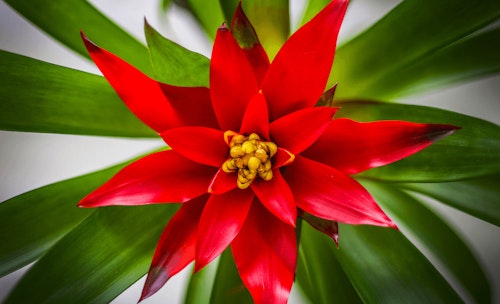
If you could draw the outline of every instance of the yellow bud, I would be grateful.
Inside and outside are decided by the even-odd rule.
[[[245,153],[239,145],[234,145],[236,146],[231,147],[230,151],[230,155],[232,158],[236,158],[241,157],[245,155]]]
[[[237,184],[238,188],[241,189],[247,189],[251,184],[251,182],[241,183],[238,179]]]
[[[254,133],[252,133],[248,138],[248,140],[260,140],[260,138],[258,134]]]
[[[266,142],[266,146],[268,147],[269,151],[269,156],[272,157],[277,153],[277,145],[275,143],[271,142]]]
[[[247,138],[243,135],[239,134],[235,135],[234,135],[231,140],[231,144],[235,145],[238,144],[242,144],[246,139]]]
[[[229,159],[224,162],[222,166],[222,170],[227,173],[233,172],[236,171],[236,167],[234,165],[234,161],[233,159]]]
[[[273,176],[273,172],[270,170],[271,171],[267,171],[262,174],[258,175],[264,180],[267,181],[271,180]]]
[[[268,156],[265,150],[261,147],[260,147],[255,151],[254,156],[256,157],[262,162],[263,162],[267,161],[268,157]]]
[[[244,152],[244,153],[248,154],[252,153],[256,150],[256,146],[251,142],[249,141],[244,141],[241,147]]]
[[[247,167],[252,171],[256,171],[261,164],[261,160],[258,158],[254,156],[253,156],[248,159]]]

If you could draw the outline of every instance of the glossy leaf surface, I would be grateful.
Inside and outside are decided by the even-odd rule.
[[[49,185],[23,194],[8,200],[0,204],[0,221],[2,225],[2,232],[0,236],[0,243],[4,245],[0,246],[0,276],[4,275],[26,265],[36,259],[75,226],[96,210],[92,209],[83,209],[76,206],[79,200],[119,170],[124,165],[119,165],[104,170]]]
[[[189,9],[197,20],[208,36],[212,39],[214,39],[216,34],[217,29],[226,19],[222,10],[219,0],[186,0]]]
[[[0,78],[0,128],[4,130],[53,133],[115,136],[138,137],[152,137],[156,134],[146,126],[129,111],[103,77],[58,66],[8,52],[0,51],[0,68],[3,72]]]
[[[340,235],[339,250],[334,251],[342,267],[360,296],[364,303],[462,303],[459,297],[434,267],[430,263],[401,233],[396,230],[371,226],[362,226],[340,225]]]
[[[453,182],[424,184],[418,183],[399,184],[400,187],[421,193],[436,199],[442,202],[495,225],[500,227],[500,189],[499,184],[500,178],[500,174],[480,178]]]
[[[110,301],[146,273],[156,244],[161,232],[169,218],[175,211],[177,206],[171,205],[157,205],[153,206],[129,207],[111,207],[98,210],[63,238],[46,253],[27,273],[16,286],[7,299],[5,303],[75,303],[75,298],[80,303],[106,303]]]
[[[333,253],[337,249],[333,240],[316,231],[303,221],[300,241],[299,254],[297,267],[296,282],[307,297],[312,303],[322,304],[339,303],[362,303],[362,302],[340,265]]]
[[[415,236],[420,243],[424,245],[431,255],[461,284],[474,299],[478,303],[487,303],[491,302],[491,289],[487,278],[476,258],[467,245],[455,231],[449,226],[437,215],[417,200],[396,188],[389,185],[384,185],[379,183],[363,182],[363,184],[374,196],[377,201],[388,213],[391,218],[397,222],[399,227],[404,231],[408,231],[411,235]]]
[[[88,57],[88,54],[78,34],[82,30],[90,36],[95,42],[117,55],[146,73],[151,74],[151,66],[146,48],[134,38],[120,27],[115,24],[95,8],[88,1],[76,0],[56,0],[52,1],[38,0],[5,0],[9,5],[31,22],[50,35],[81,55]]]
[[[215,260],[196,273],[191,276],[188,283],[185,294],[184,304],[210,304],[210,299],[214,285],[215,277],[217,275],[218,267],[218,260]]]
[[[384,76],[374,84],[367,95],[373,98],[388,100],[414,94],[444,86],[456,84],[495,74],[500,71],[500,32],[500,28],[476,34],[453,43],[452,44],[401,68],[396,72]]]
[[[209,86],[209,59],[200,54],[188,50],[164,37],[153,28],[145,21],[144,29],[155,76],[158,81],[171,85],[184,86]]]
[[[252,299],[250,294],[244,285],[238,273],[238,271],[235,265],[231,250],[228,249],[220,256],[218,268],[214,283],[214,287],[211,294],[210,303],[232,303],[237,304],[253,303]]]
[[[329,81],[330,85],[339,82],[336,97],[378,98],[376,91],[384,88],[388,94],[394,84],[383,80],[388,76],[396,78],[405,76],[399,73],[417,62],[425,62],[428,58],[450,46],[454,43],[497,19],[500,14],[500,7],[496,0],[472,1],[441,0],[443,1],[403,1],[395,8],[369,29],[337,49],[336,61]],[[481,51],[477,48],[472,54],[480,55]],[[447,65],[443,63],[443,68]]]
[[[341,108],[337,113],[337,117],[347,117],[360,121],[389,120],[403,120],[422,123],[438,123],[455,125],[462,128],[451,135],[435,143],[421,152],[392,164],[366,171],[360,174],[369,177],[384,180],[414,182],[427,182],[450,181],[488,175],[498,172],[500,168],[500,126],[480,119],[440,109],[421,106],[405,105],[371,102],[360,102],[354,101],[342,103]]]

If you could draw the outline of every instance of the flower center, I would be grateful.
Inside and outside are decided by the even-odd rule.
[[[250,134],[248,137],[231,131],[226,131],[224,135],[226,139],[230,139],[229,143],[230,152],[229,150],[230,158],[223,163],[222,170],[227,173],[236,172],[238,173],[237,182],[238,188],[243,189],[248,188],[257,176],[264,180],[269,181],[273,178],[271,159],[277,152],[277,145],[274,143],[261,140],[259,136],[255,133]]]

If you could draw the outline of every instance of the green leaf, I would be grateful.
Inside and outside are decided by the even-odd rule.
[[[488,176],[480,178],[454,182],[424,184],[418,183],[398,184],[398,186],[407,189],[424,194],[450,206],[458,209],[500,227],[500,203],[499,199],[500,195],[500,173],[492,176]]]
[[[401,120],[425,123],[451,124],[462,128],[451,135],[435,143],[429,147],[409,157],[391,164],[363,172],[362,176],[388,181],[409,182],[433,182],[452,181],[495,174],[500,171],[500,126],[483,120],[465,115],[430,107],[372,102],[353,101],[340,104],[341,108],[336,117],[348,117],[360,121],[389,120]]]
[[[302,18],[300,25],[302,25],[308,22],[309,21],[327,5],[331,0],[310,0],[312,1],[308,1],[303,13]]]
[[[218,267],[218,263],[216,261],[212,261],[212,262],[196,273],[192,275],[189,281],[185,296],[184,304],[210,304],[210,300]]]
[[[154,72],[157,80],[171,85],[184,86],[209,86],[209,72],[210,60],[202,55],[192,52],[173,42],[163,37],[145,21],[145,33],[149,49]]]
[[[401,68],[395,73],[387,74],[375,83],[368,93],[373,97],[387,100],[414,94],[440,87],[491,75],[500,72],[500,66],[500,28],[485,32],[460,40],[421,59]]]
[[[176,210],[176,205],[169,204],[132,207],[116,207],[100,208],[52,247],[26,274],[16,286],[8,297],[5,303],[108,303],[147,272],[158,239],[166,223]]]
[[[316,231],[307,224],[303,224],[299,250],[296,278],[296,281],[304,293],[311,302],[317,304],[344,303],[348,303],[353,304],[362,302],[346,275],[342,269],[333,252],[337,250],[332,240],[324,235]]]
[[[34,24],[47,33],[81,55],[89,57],[79,34],[82,29],[88,37],[103,48],[117,55],[146,73],[151,74],[151,69],[147,49],[139,42],[97,10],[88,1],[80,0],[54,0],[50,1],[42,0],[5,0],[5,2]]]
[[[224,21],[227,21],[224,16],[219,0],[186,0],[189,9],[198,21],[204,30],[207,35],[213,40],[215,37],[218,28],[222,25]]]
[[[469,248],[457,233],[432,211],[427,208],[418,201],[407,194],[391,186],[392,185],[362,181],[363,186],[365,186],[381,206],[403,231],[408,231],[412,235],[437,259],[438,263],[444,266],[462,285],[477,303],[489,303],[492,301],[491,296],[491,289],[487,278],[477,260]]]
[[[162,0],[161,3],[161,8],[163,11],[167,11],[167,10],[171,4],[172,2],[172,0]]]
[[[289,6],[288,0],[253,0],[251,1],[245,1],[242,3],[244,11],[253,25],[261,43],[269,57],[271,61],[290,35]]]
[[[463,302],[446,281],[421,253],[399,232],[393,229],[370,226],[340,225],[340,239],[339,250],[334,251],[343,269],[353,284],[362,300],[366,303],[458,303]]]
[[[253,303],[253,301],[250,294],[244,285],[239,275],[233,258],[230,249],[226,249],[220,256],[219,263],[211,296],[210,303],[223,303],[232,304],[230,303],[238,304]]]
[[[145,125],[129,111],[104,78],[99,76],[58,66],[4,51],[0,51],[0,71],[2,71],[0,85],[0,128],[3,130],[90,135],[122,136],[133,137],[152,137],[157,135]]]
[[[500,15],[500,6],[497,0],[472,1],[458,0],[425,1],[409,0],[401,3],[369,29],[350,41],[338,48],[332,75],[329,81],[329,85],[339,82],[339,86],[336,93],[336,97],[378,98],[377,91],[383,88],[386,94],[390,93],[394,83],[385,81],[386,77],[398,78],[413,77],[404,75],[405,71],[410,73],[414,64],[416,69],[420,61],[423,65],[432,55],[443,56],[449,51],[445,50],[456,42],[495,21]],[[440,62],[438,56],[433,61],[439,66],[433,67],[434,71],[444,69],[449,65],[446,61]],[[473,53],[477,54],[481,52],[479,48]],[[401,89],[397,83],[395,90]]]

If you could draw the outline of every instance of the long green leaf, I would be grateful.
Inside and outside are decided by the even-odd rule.
[[[99,209],[52,247],[25,275],[9,295],[5,303],[107,303],[122,292],[147,272],[156,243],[166,223],[176,210],[177,205],[166,204],[135,207],[111,207]]]
[[[399,184],[397,186],[421,193],[436,199],[442,202],[495,225],[500,227],[500,174],[474,179],[454,182],[425,184],[417,183]]]
[[[204,30],[207,35],[213,40],[214,39],[218,29],[222,24],[226,20],[220,4],[218,0],[184,0],[188,5],[189,9],[200,24]]]
[[[210,303],[217,303],[238,304],[253,303],[251,296],[241,280],[234,262],[230,249],[226,249],[221,255],[219,261],[217,272],[210,299]]]
[[[288,38],[290,31],[289,6],[289,0],[253,0],[251,1],[244,1],[242,5],[244,10],[255,29],[261,43],[271,60],[272,60],[281,47]]]
[[[210,304],[210,300],[212,292],[214,285],[215,277],[217,273],[218,267],[217,261],[213,261],[208,265],[203,268],[203,269],[192,275],[189,281],[184,300],[184,304]]]
[[[342,269],[333,252],[337,250],[332,240],[314,230],[308,224],[303,224],[299,250],[299,256],[296,277],[296,281],[310,301],[315,304],[346,303],[354,304],[362,302],[346,275]]]
[[[145,21],[145,33],[149,49],[155,75],[157,80],[171,85],[184,86],[209,86],[209,67],[210,63],[209,59],[197,53],[192,52],[173,42],[163,37]]]
[[[393,229],[367,226],[340,225],[340,239],[339,250],[335,251],[341,265],[362,299],[366,303],[459,303],[463,302],[446,281],[422,254],[399,232]]]
[[[73,50],[82,55],[89,57],[79,34],[80,30],[83,30],[87,36],[102,47],[117,55],[146,73],[150,74],[151,70],[147,50],[144,46],[92,6],[88,1],[82,0],[54,0],[50,1],[42,0],[3,0],[8,4],[26,18],[41,29]]]
[[[151,137],[156,135],[129,111],[103,77],[58,66],[4,51],[0,51],[0,106],[0,128],[4,130],[55,133],[116,136],[139,137]]]
[[[339,83],[336,93],[337,97],[378,98],[376,91],[383,87],[389,93],[393,85],[391,82],[384,82],[383,79],[388,76],[396,78],[408,67],[420,61],[424,61],[430,56],[445,49],[457,41],[469,35],[496,20],[500,15],[500,6],[497,0],[472,1],[460,0],[423,1],[413,0],[401,1],[401,3],[369,29],[339,48],[337,52],[333,71],[328,84]],[[480,50],[475,53],[480,55]],[[444,67],[448,64],[443,62]],[[397,85],[395,89],[400,90]],[[411,68],[406,71],[411,72]]]
[[[422,59],[401,68],[395,73],[387,74],[375,83],[369,92],[370,96],[381,99],[387,100],[418,93],[435,88],[483,77],[500,72],[500,28],[496,28],[467,38],[454,43],[431,54]]]
[[[421,152],[389,165],[362,172],[362,176],[389,181],[412,182],[430,182],[451,181],[495,174],[500,171],[500,126],[477,118],[440,109],[420,106],[394,104],[371,102],[346,102],[339,105],[342,107],[338,113],[338,117],[348,117],[361,121],[388,120],[403,120],[424,123],[430,123],[451,124],[462,128],[451,135],[435,143]]]
[[[364,181],[363,184],[392,219],[396,221],[401,229],[408,231],[418,239],[437,260],[439,264],[443,265],[462,285],[477,303],[491,303],[491,289],[487,278],[473,253],[456,232],[450,227],[439,217],[433,212],[421,204],[420,202],[394,187],[386,184],[368,182]]]

